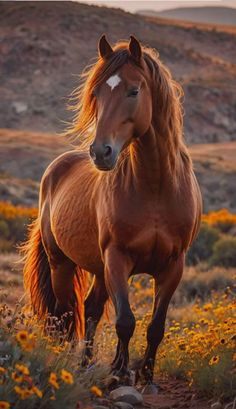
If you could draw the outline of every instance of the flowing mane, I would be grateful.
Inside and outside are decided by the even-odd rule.
[[[177,170],[177,161],[180,155],[187,169],[191,169],[191,161],[183,137],[183,117],[181,101],[183,94],[182,87],[173,79],[169,70],[160,60],[158,52],[151,48],[142,46],[143,57],[149,69],[153,84],[152,88],[153,112],[153,125],[158,138],[159,136],[167,146],[169,166],[174,178]],[[88,151],[90,145],[94,138],[96,124],[97,112],[95,90],[125,64],[129,62],[137,65],[130,54],[127,41],[117,43],[113,49],[113,55],[107,61],[99,57],[95,63],[87,67],[81,76],[81,85],[72,93],[72,106],[70,107],[75,113],[73,121],[71,125],[67,130],[65,134],[74,140],[79,140],[78,149],[81,151]]]

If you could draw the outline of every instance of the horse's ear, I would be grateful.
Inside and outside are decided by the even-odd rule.
[[[103,34],[99,40],[98,46],[99,54],[101,58],[106,59],[110,57],[112,55],[113,51],[112,47],[111,46],[107,40],[105,34]]]
[[[133,58],[138,62],[139,62],[142,56],[142,51],[140,42],[133,36],[131,34],[130,39],[129,46],[129,50]]]

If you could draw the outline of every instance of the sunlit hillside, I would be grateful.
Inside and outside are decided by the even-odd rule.
[[[236,70],[235,43],[236,33],[222,29],[218,31],[215,27],[188,26],[169,21],[151,19],[147,17],[131,14],[118,9],[90,6],[76,2],[55,2],[51,8],[51,2],[0,2],[0,33],[3,43],[3,51],[0,56],[0,74],[5,80],[1,84],[1,102],[0,119],[1,127],[49,132],[54,132],[65,128],[64,121],[71,117],[65,110],[69,95],[78,84],[78,76],[97,54],[97,43],[100,36],[105,32],[112,43],[120,39],[128,39],[131,34],[135,34],[143,44],[158,49],[161,58],[171,70],[175,78],[180,81],[184,88],[185,132],[187,140],[192,143],[235,140],[236,135],[235,102],[235,86]]]

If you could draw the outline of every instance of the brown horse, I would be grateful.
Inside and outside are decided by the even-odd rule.
[[[67,329],[72,339],[85,319],[86,360],[91,358],[93,341],[97,325],[103,313],[105,303],[110,296],[115,308],[118,342],[116,355],[112,367],[115,374],[128,380],[128,345],[135,328],[135,319],[130,307],[127,281],[132,274],[147,273],[153,277],[155,283],[154,290],[153,317],[147,331],[147,348],[137,372],[145,382],[152,383],[155,357],[157,348],[163,338],[166,315],[170,300],[181,279],[186,252],[198,232],[201,213],[201,195],[194,175],[190,158],[182,136],[181,88],[173,80],[169,71],[162,63],[154,50],[144,47],[132,36],[129,42],[120,42],[113,49],[103,35],[99,42],[99,57],[96,63],[86,71],[83,84],[77,92],[78,99],[77,112],[73,126],[69,133],[80,137],[80,147],[60,156],[49,165],[42,179],[40,191],[39,215],[31,230],[29,241],[25,247],[25,266],[24,271],[25,285],[30,294],[34,311],[40,316],[46,317],[48,313],[60,318],[63,313],[71,312],[67,318]],[[87,271],[93,275],[93,282],[83,305],[84,288],[83,279]]]

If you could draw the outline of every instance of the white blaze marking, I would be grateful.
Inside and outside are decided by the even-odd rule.
[[[117,86],[118,86],[121,81],[122,81],[120,77],[118,77],[120,76],[116,74],[112,76],[105,82],[111,87],[111,91]]]

